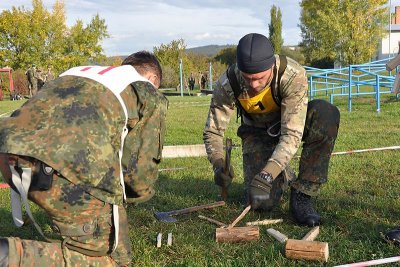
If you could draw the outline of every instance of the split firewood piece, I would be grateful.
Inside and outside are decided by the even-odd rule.
[[[314,241],[314,239],[318,236],[319,232],[319,226],[316,226],[312,228],[302,239],[302,240],[309,241]]]
[[[265,219],[265,220],[249,222],[246,223],[247,226],[258,225],[265,225],[274,224],[278,223],[283,222],[283,219]]]
[[[238,217],[226,228],[230,229],[232,228],[249,212],[250,208],[251,210],[251,205],[248,205]]]
[[[162,233],[158,233],[157,238],[157,248],[161,247],[162,239]]]
[[[172,233],[168,233],[167,242],[167,246],[171,246],[172,244]]]

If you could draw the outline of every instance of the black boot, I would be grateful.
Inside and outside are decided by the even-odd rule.
[[[0,238],[0,267],[7,267],[9,264],[8,260],[9,248],[8,240],[4,238]]]
[[[290,211],[292,215],[296,222],[302,225],[306,225],[312,227],[320,224],[320,216],[314,209],[312,203],[311,196],[305,194],[291,187],[290,204]]]
[[[385,234],[385,239],[391,242],[395,245],[400,247],[400,228],[396,228],[391,230]]]

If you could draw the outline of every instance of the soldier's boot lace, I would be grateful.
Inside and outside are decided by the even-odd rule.
[[[9,245],[8,240],[4,238],[0,238],[0,267],[7,267],[9,264],[8,260],[9,250]]]
[[[312,227],[320,224],[321,219],[319,214],[314,210],[312,201],[311,196],[305,194],[297,190],[292,187],[291,189],[290,202],[290,210],[291,214],[297,223],[302,225],[306,225]]]
[[[400,227],[391,230],[385,234],[385,239],[390,242],[394,244],[395,245],[400,247]]]

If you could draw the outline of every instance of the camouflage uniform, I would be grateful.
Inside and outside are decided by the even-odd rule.
[[[120,170],[118,153],[121,143],[121,130],[125,122],[125,115],[118,100],[109,89],[100,83],[83,77],[63,76],[49,83],[9,118],[2,118],[0,125],[0,152],[12,154],[20,156],[19,164],[28,165],[37,160],[45,163],[55,169],[51,189],[44,191],[35,190],[34,180],[28,193],[29,199],[44,209],[51,217],[55,231],[61,235],[63,241],[51,243],[8,238],[10,246],[10,264],[28,262],[38,266],[59,266],[63,264],[93,266],[128,265],[132,258],[126,213],[123,204],[123,189],[120,184]],[[123,165],[127,197],[133,202],[149,199],[154,192],[152,186],[157,176],[157,165],[161,159],[167,104],[167,99],[148,82],[138,80],[129,85],[122,91],[121,96],[127,108],[129,131],[124,144]],[[112,217],[112,205],[118,205],[120,214],[118,247],[111,253],[114,242],[114,230]]]
[[[37,90],[41,90],[44,85],[44,84],[46,81],[46,76],[41,69],[39,69],[36,71],[37,85]]]
[[[26,71],[27,81],[28,79],[28,84],[30,92],[30,97],[34,96],[37,92],[38,88],[38,81],[37,72],[35,67],[32,67]]]
[[[326,182],[330,155],[335,142],[339,125],[339,113],[336,107],[322,100],[315,100],[308,103],[307,92],[307,81],[305,69],[292,59],[287,58],[288,62],[279,87],[275,84],[275,88],[280,88],[280,94],[282,98],[281,106],[272,107],[269,113],[249,113],[249,118],[242,115],[242,123],[238,130],[238,135],[242,140],[243,163],[245,183],[245,196],[247,200],[249,186],[255,174],[263,170],[272,174],[275,179],[272,191],[275,206],[278,202],[282,192],[281,188],[285,180],[292,180],[296,177],[288,164],[298,149],[302,141],[304,141],[303,150],[301,157],[298,179],[293,180],[291,185],[302,192],[312,196],[317,194],[321,184]],[[209,160],[213,164],[224,157],[223,146],[223,136],[235,108],[235,96],[225,72],[218,80],[215,87],[203,136]],[[235,73],[242,91],[242,98],[248,97],[246,84],[239,71],[235,66]],[[280,58],[276,56],[276,68],[279,69]],[[271,94],[277,94],[276,90]]]
[[[51,81],[55,79],[54,75],[51,69],[51,66],[48,66],[47,73],[46,71],[45,78],[45,82],[47,82]]]

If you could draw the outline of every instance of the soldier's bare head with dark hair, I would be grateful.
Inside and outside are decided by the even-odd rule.
[[[153,83],[156,88],[160,87],[162,76],[162,71],[161,66],[158,60],[155,55],[147,51],[139,51],[128,56],[122,63],[122,65],[130,65],[134,67],[140,75],[146,78]]]

